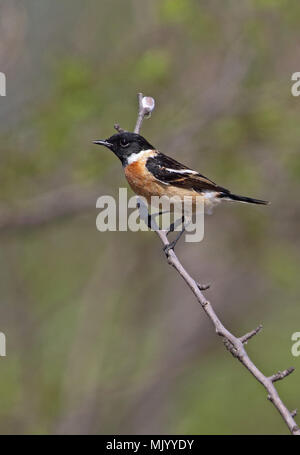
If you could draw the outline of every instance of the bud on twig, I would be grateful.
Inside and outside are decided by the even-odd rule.
[[[145,113],[149,118],[150,116],[152,111],[154,110],[155,106],[155,100],[151,97],[143,97],[141,101],[142,107]]]

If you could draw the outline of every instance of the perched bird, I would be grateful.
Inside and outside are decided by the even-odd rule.
[[[227,189],[218,185],[198,172],[180,163],[174,159],[158,151],[141,135],[125,131],[114,135],[106,140],[98,140],[93,143],[109,148],[121,161],[127,180],[132,189],[137,195],[145,197],[150,204],[152,196],[169,196],[167,197],[179,196],[182,200],[186,196],[192,196],[194,202],[196,202],[196,197],[202,197],[205,207],[209,212],[213,206],[224,200],[266,205],[267,201],[237,195],[232,193]]]

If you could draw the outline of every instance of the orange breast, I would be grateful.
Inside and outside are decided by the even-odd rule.
[[[142,159],[136,161],[129,165],[125,169],[125,175],[129,184],[134,192],[138,195],[143,196],[148,200],[152,195],[156,195],[160,196],[162,193],[162,184],[159,184],[145,166],[146,160]]]

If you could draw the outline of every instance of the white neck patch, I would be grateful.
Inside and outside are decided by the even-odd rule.
[[[136,161],[140,160],[146,153],[149,157],[149,152],[152,152],[152,150],[148,149],[150,150],[143,150],[138,153],[132,153],[127,159],[127,165],[129,165]]]

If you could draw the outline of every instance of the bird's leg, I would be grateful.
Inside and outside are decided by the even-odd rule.
[[[172,223],[171,224],[168,230],[167,235],[169,235],[169,233],[174,231],[178,226],[184,223],[184,214],[182,217],[176,220]]]
[[[147,225],[149,229],[154,230],[158,230],[159,228],[156,223],[155,218],[156,217],[164,213],[165,212],[159,212],[152,214],[149,213],[148,207],[142,199],[138,197],[137,206],[137,207],[139,211],[140,217]]]
[[[183,226],[183,228],[172,242],[167,245],[166,244],[163,248],[163,250],[168,257],[169,250],[173,249],[173,251],[177,243],[185,231],[185,226]]]
[[[147,219],[147,227],[148,225],[149,229],[152,229],[153,228],[153,224],[152,220],[156,218],[155,217],[160,215],[164,212],[157,212],[159,213],[152,214],[148,214]]]

